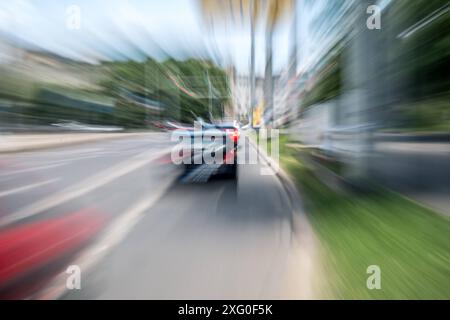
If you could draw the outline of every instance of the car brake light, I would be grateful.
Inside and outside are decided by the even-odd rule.
[[[240,135],[238,130],[236,129],[225,129],[226,133],[228,133],[230,137],[233,141],[233,142],[237,142],[239,138],[239,134]]]

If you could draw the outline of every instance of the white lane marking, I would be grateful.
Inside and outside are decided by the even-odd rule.
[[[86,273],[98,264],[116,245],[120,243],[144,215],[146,211],[152,207],[167,191],[175,180],[175,177],[170,177],[162,182],[158,182],[158,187],[151,193],[114,220],[106,229],[103,233],[100,238],[95,244],[81,252],[75,260],[70,263],[78,266]],[[67,274],[62,272],[54,278],[52,282],[41,291],[35,295],[30,299],[47,300],[52,300],[60,298],[67,290],[66,286]]]
[[[45,161],[45,163],[50,163],[62,161],[72,159],[69,157],[79,158],[77,157],[91,156],[95,154],[101,153],[107,151],[102,148],[92,148],[90,149],[85,149],[65,151],[50,151],[29,153],[25,155],[18,155],[13,157],[12,159],[21,159],[21,161],[27,161],[40,162]]]
[[[0,219],[0,227],[10,224],[17,221],[34,215],[62,204],[69,201],[77,198],[97,189],[127,174],[140,168],[162,156],[164,153],[169,153],[172,147],[170,147],[157,152],[153,150],[142,153],[107,169],[91,177],[65,189],[58,193],[56,193],[29,205],[15,212]]]
[[[61,179],[59,178],[54,178],[56,179],[52,179],[37,183],[31,184],[25,186],[19,187],[5,191],[0,192],[0,197],[3,197],[8,196],[26,191],[28,191],[42,186],[53,183]]]
[[[86,154],[104,150],[104,148],[85,148],[83,149],[78,149],[64,150],[60,150],[54,151],[56,150],[48,151],[44,152],[46,153],[38,153],[41,155],[49,156],[47,155],[55,156],[59,156],[70,155],[77,154],[75,155],[86,153]]]
[[[24,169],[15,170],[7,172],[2,173],[1,172],[0,177],[10,176],[12,175],[25,173],[37,171],[50,169],[52,168],[59,167],[65,165],[64,163],[57,163],[55,164],[46,165],[44,166],[32,167]]]
[[[26,159],[35,163],[50,164],[70,163],[73,162],[88,159],[98,158],[108,156],[120,155],[124,155],[126,151],[118,150],[117,151],[111,150],[108,151],[106,150],[103,151],[90,154],[81,154],[77,156],[71,157],[73,158],[51,159],[53,160],[43,159],[36,160],[30,159]]]
[[[91,149],[94,150],[98,150],[97,152],[89,153],[75,154],[75,156],[71,158],[70,157],[66,158],[62,158],[59,156],[56,158],[49,160],[48,158],[36,157],[39,159],[34,159],[29,157],[21,161],[32,161],[34,165],[38,163],[39,165],[67,164],[78,161],[82,160],[98,158],[108,156],[114,156],[137,153],[137,152],[142,150],[143,146],[137,147],[132,149],[126,150],[118,150],[110,149],[112,150],[104,149]],[[51,157],[53,154],[50,154]]]
[[[50,161],[44,163],[51,164],[66,164],[82,160],[89,159],[97,158],[108,155],[112,155],[109,153],[103,153],[101,154],[96,154],[88,155],[72,158],[63,159]]]

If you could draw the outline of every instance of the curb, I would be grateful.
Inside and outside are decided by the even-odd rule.
[[[301,224],[304,226],[308,226],[309,231],[314,233],[312,228],[309,223],[302,223],[307,219],[303,205],[299,195],[299,191],[290,177],[284,169],[270,157],[267,155],[266,151],[258,147],[254,142],[249,139],[250,143],[258,152],[258,157],[262,158],[274,171],[276,176],[285,190],[290,200],[293,213],[293,217],[300,217],[302,220]],[[294,232],[305,231],[295,227],[299,224],[293,222],[293,226]]]

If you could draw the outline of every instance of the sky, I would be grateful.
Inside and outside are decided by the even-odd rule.
[[[169,56],[180,59],[189,57],[212,58],[223,66],[235,65],[239,73],[248,74],[250,50],[250,26],[245,24],[224,25],[217,22],[212,30],[204,20],[197,0],[60,0],[13,0],[0,2],[0,31],[44,49],[72,59],[95,63],[102,60],[111,60],[140,59],[148,55],[161,60]],[[277,73],[286,68],[289,54],[289,39],[290,22],[287,18],[277,29],[274,35],[274,72]],[[312,47],[307,35],[310,15],[304,13],[298,24],[298,34],[301,39],[299,57],[306,56]],[[256,36],[256,68],[258,74],[263,75],[265,60],[265,39],[264,28],[259,26]],[[73,28],[73,6],[79,9],[79,28]]]

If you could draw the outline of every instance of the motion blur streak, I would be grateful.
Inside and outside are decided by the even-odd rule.
[[[14,0],[0,3],[0,299],[105,299],[109,298],[176,299],[226,298],[235,299],[281,298],[296,299],[449,299],[450,249],[450,82],[450,4],[448,0],[109,0],[42,1]],[[81,268],[81,290],[66,287],[67,268],[73,264]],[[371,270],[381,270],[381,288],[370,287]],[[172,156],[184,142],[182,156],[184,164],[174,164]],[[213,139],[207,139],[207,131],[218,133]],[[176,132],[182,141],[170,141]]]
[[[6,231],[0,234],[0,287],[1,297],[6,291],[6,287],[11,286],[15,280],[16,284],[19,279],[49,264],[53,261],[78,249],[95,235],[105,223],[105,217],[94,210],[86,210],[84,211],[67,215],[62,217],[26,224]]]

